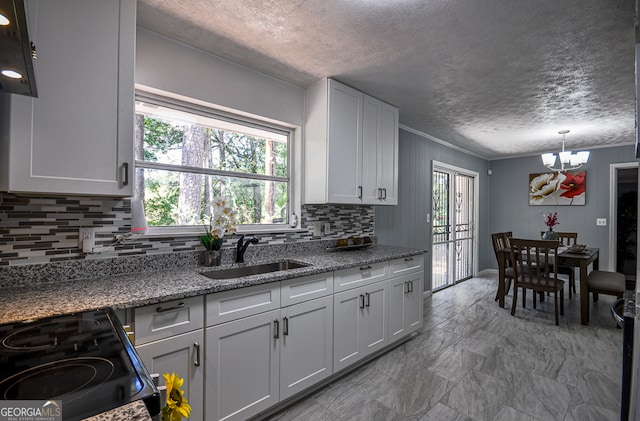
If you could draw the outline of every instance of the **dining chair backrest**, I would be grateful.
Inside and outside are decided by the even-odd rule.
[[[558,281],[558,268],[556,256],[559,244],[557,240],[536,240],[515,238],[511,238],[511,259],[514,263],[515,272],[515,277],[518,283],[523,283],[539,287],[542,289],[551,288],[555,288]]]
[[[569,246],[575,244],[577,244],[577,236],[578,236],[577,232],[560,232],[556,231],[560,245],[565,246]],[[541,231],[541,238],[542,238],[546,231]]]
[[[511,246],[510,241],[511,236],[512,238],[512,232],[503,232],[499,233],[495,233],[491,235],[492,239],[493,246],[494,252],[496,256],[497,261],[499,262],[501,257],[500,254],[500,250],[510,250]]]
[[[578,236],[577,232],[558,232],[559,241],[561,245],[568,246],[575,244],[577,244],[577,236]]]

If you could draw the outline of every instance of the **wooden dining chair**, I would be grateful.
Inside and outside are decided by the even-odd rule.
[[[493,247],[498,265],[499,272],[498,276],[499,286],[495,299],[497,302],[500,298],[500,294],[505,295],[509,292],[514,273],[510,257],[510,250],[511,246],[509,240],[512,236],[512,232],[500,232],[500,233],[491,234]]]
[[[560,265],[558,267],[558,274],[567,276],[569,281],[569,298],[572,299],[572,292],[576,294],[575,275],[575,268],[570,266]],[[558,240],[560,245],[568,247],[572,245],[577,244],[577,232],[556,232],[558,235]],[[546,231],[541,231],[541,237],[545,232]]]
[[[557,240],[538,240],[511,238],[511,259],[514,264],[514,287],[511,314],[514,316],[517,303],[518,288],[522,288],[522,307],[526,308],[526,290],[530,288],[533,292],[533,307],[536,308],[536,293],[548,292],[553,294],[555,310],[555,324],[559,325],[558,307],[560,309],[560,314],[564,316],[564,281],[558,278],[558,266],[556,257],[559,244]]]

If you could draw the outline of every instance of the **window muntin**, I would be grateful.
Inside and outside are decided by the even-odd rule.
[[[144,200],[148,226],[178,226],[201,225],[206,218],[211,200],[216,196],[227,196],[238,215],[240,224],[265,226],[271,224],[283,226],[288,224],[290,212],[290,186],[289,179],[290,155],[290,133],[285,129],[269,126],[236,116],[220,115],[211,110],[182,103],[174,103],[138,95],[136,99],[136,159],[137,195]]]

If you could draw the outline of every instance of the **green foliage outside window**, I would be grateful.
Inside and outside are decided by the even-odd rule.
[[[255,135],[269,132],[247,128],[248,134],[219,127],[170,118],[137,109],[136,155],[138,195],[144,200],[147,219],[150,226],[201,225],[208,217],[210,201],[216,196],[229,197],[233,209],[237,212],[239,224],[286,224],[288,220],[288,144],[286,136],[276,132],[272,137]]]

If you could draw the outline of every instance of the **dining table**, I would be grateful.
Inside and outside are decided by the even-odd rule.
[[[565,247],[560,247],[557,255],[559,264],[576,268],[579,268],[580,302],[581,324],[587,325],[589,321],[589,305],[588,301],[589,297],[587,278],[590,264],[593,270],[599,270],[599,248],[589,247],[580,252],[571,251]],[[510,258],[510,249],[497,250],[500,257],[499,262],[499,271],[499,287],[498,302],[500,307],[504,307],[505,285],[505,272],[507,268],[507,263]]]

